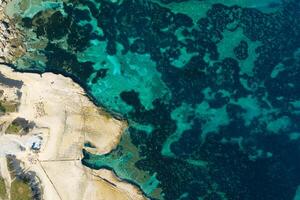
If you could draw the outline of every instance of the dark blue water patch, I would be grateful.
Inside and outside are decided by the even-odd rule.
[[[24,31],[33,31],[37,40],[43,38],[45,47],[36,51],[41,58],[27,54],[21,60],[32,64],[26,70],[53,71],[71,76],[81,84],[96,102],[111,111],[117,112],[129,120],[130,126],[116,149],[106,155],[91,155],[87,151],[84,155],[83,163],[92,168],[108,167],[114,170],[118,176],[139,185],[146,195],[154,199],[265,199],[293,199],[296,189],[300,184],[298,155],[300,155],[297,137],[300,133],[299,120],[300,97],[296,94],[299,88],[299,60],[296,52],[300,46],[300,1],[285,1],[277,12],[266,14],[254,8],[231,7],[220,4],[214,4],[203,18],[193,21],[191,17],[163,7],[157,3],[127,0],[117,3],[106,1],[97,2],[81,0],[68,2],[55,10],[40,11],[31,18],[25,16],[20,23]]]
[[[232,193],[232,199],[240,199],[241,196],[246,199],[292,199],[294,194],[295,187],[295,183],[299,181],[299,172],[294,170],[300,166],[295,163],[291,165],[285,161],[287,160],[294,159],[298,159],[299,155],[299,149],[298,144],[292,144],[289,142],[287,137],[281,136],[266,136],[260,139],[265,142],[265,148],[274,152],[274,157],[270,159],[259,158],[253,161],[250,161],[247,154],[241,152],[236,150],[238,147],[234,145],[220,145],[218,142],[214,144],[214,139],[208,142],[209,146],[206,148],[209,148],[207,156],[220,152],[219,156],[213,156],[215,160],[215,164],[219,166],[217,167],[210,166],[215,170],[213,174],[214,178],[219,180],[220,186],[228,193]],[[284,193],[281,192],[282,190],[290,192]],[[230,181],[227,177],[231,177]],[[288,147],[285,145],[292,145]],[[283,139],[286,142],[282,142]],[[276,149],[272,149],[273,146]]]

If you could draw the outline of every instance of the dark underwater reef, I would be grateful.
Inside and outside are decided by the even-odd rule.
[[[28,70],[53,71],[71,75],[77,78],[95,100],[109,110],[120,113],[132,123],[124,135],[119,146],[109,154],[101,156],[92,155],[85,151],[83,163],[92,168],[108,167],[113,169],[120,177],[139,184],[146,194],[153,199],[195,199],[216,200],[220,199],[239,200],[289,200],[293,199],[300,184],[300,129],[299,125],[300,115],[300,1],[282,1],[280,9],[272,13],[265,13],[253,8],[215,4],[208,10],[206,17],[193,21],[191,17],[184,14],[177,13],[155,2],[127,0],[117,3],[107,1],[71,0],[58,8],[43,10],[30,17],[25,17],[19,22],[24,31],[33,31],[37,40],[46,41],[45,48],[37,48],[35,53],[46,58],[40,61],[35,57],[26,56],[22,59],[28,63]],[[151,79],[153,83],[162,82],[159,86],[146,84],[152,89],[151,106],[147,105],[143,88],[131,87],[116,83],[117,79],[127,77],[129,85],[130,80],[141,76],[140,83],[144,87],[143,80]],[[102,82],[113,86],[118,85],[121,89],[108,100],[95,90],[102,87]],[[100,60],[79,58],[93,46],[92,40],[103,46],[103,51],[95,49],[93,56]],[[127,60],[131,58],[143,60],[137,65],[130,65]],[[147,73],[139,73],[147,68]],[[162,93],[158,88],[167,92]],[[127,107],[123,111],[120,107]]]

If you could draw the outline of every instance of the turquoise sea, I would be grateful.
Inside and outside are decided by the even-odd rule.
[[[103,107],[115,115],[129,120],[129,126],[116,149],[105,155],[94,155],[83,149],[83,164],[94,169],[106,168],[111,169],[121,178],[140,187],[149,199],[184,200],[300,200],[300,0],[13,0],[7,7],[6,12],[25,36],[25,43],[28,51],[12,65],[18,70],[40,72],[50,71],[71,77],[83,87],[96,104]]]

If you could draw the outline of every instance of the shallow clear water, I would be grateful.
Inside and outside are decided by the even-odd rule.
[[[296,193],[300,180],[300,143],[299,110],[300,92],[300,2],[296,0],[279,1],[237,0],[226,1],[220,0],[185,0],[178,2],[170,0],[140,1],[127,0],[111,1],[102,0],[54,1],[23,0],[12,3],[6,11],[14,17],[18,25],[26,35],[26,44],[29,50],[26,55],[14,63],[18,70],[33,71],[52,71],[73,77],[77,81],[83,86],[96,103],[128,119],[130,124],[117,148],[107,155],[94,155],[84,151],[83,164],[96,169],[104,167],[114,170],[118,176],[139,186],[147,196],[153,199],[203,199],[207,200],[228,199],[283,200],[297,199]]]

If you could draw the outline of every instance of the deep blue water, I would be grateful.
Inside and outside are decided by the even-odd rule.
[[[24,31],[28,52],[14,64],[19,70],[32,71],[52,71],[70,76],[80,83],[97,104],[127,119],[130,125],[117,148],[107,155],[93,155],[83,149],[83,164],[95,169],[106,168],[114,170],[118,176],[139,186],[148,197],[154,199],[254,200],[300,200],[300,13],[300,2],[296,0],[248,0],[159,0],[153,1],[121,0],[117,1],[101,0],[38,1],[29,2],[21,0],[10,5],[7,11],[15,20],[19,28]],[[86,143],[92,146],[92,140]]]

